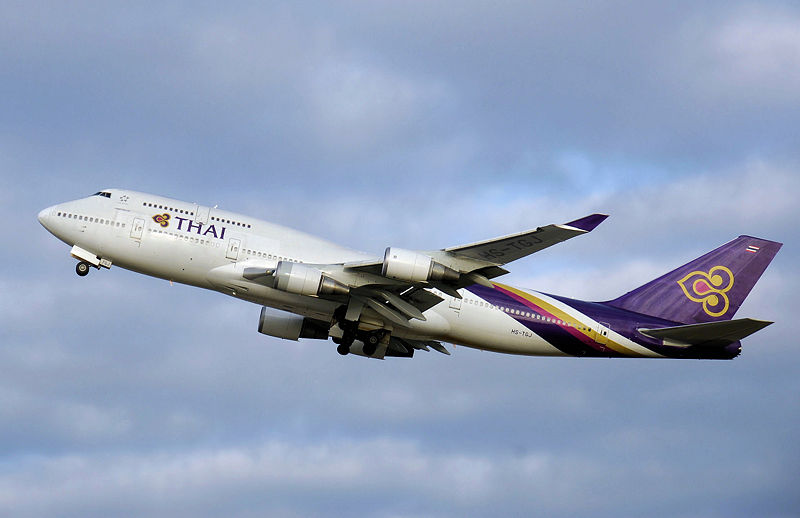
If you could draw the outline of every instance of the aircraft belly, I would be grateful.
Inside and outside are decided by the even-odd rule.
[[[509,316],[497,310],[486,307],[478,307],[464,303],[459,311],[447,309],[451,323],[451,331],[445,340],[453,343],[483,350],[523,355],[564,356],[563,352],[526,327]]]
[[[170,236],[145,232],[140,240],[135,240],[125,235],[106,240],[102,250],[102,256],[112,261],[113,265],[140,273],[185,284],[206,288],[214,288],[206,279],[205,273],[214,266],[210,256],[211,250],[204,250],[201,245],[179,241]]]

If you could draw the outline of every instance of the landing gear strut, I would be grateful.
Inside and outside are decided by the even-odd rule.
[[[346,355],[350,352],[350,348],[354,342],[356,337],[357,326],[357,322],[349,322],[344,320],[339,323],[344,332],[337,348],[337,352],[341,355]]]
[[[385,332],[380,330],[371,332],[359,331],[358,326],[358,321],[349,320],[346,318],[347,314],[347,306],[341,305],[333,314],[333,325],[338,324],[343,331],[341,338],[334,338],[334,342],[338,344],[337,351],[340,355],[347,355],[353,343],[357,339],[363,342],[362,353],[367,356],[373,356],[376,352],[379,344],[385,336]]]
[[[365,337],[363,349],[364,354],[368,356],[374,355],[377,349],[377,345],[379,344],[381,337],[379,333],[375,332],[369,334]]]
[[[76,264],[76,271],[77,275],[82,276],[86,276],[89,272],[90,267],[89,263],[88,263],[84,261],[81,261]]]

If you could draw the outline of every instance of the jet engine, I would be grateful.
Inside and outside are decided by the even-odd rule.
[[[328,331],[322,323],[295,314],[277,310],[263,306],[261,312],[259,322],[258,331],[263,334],[276,337],[295,341],[300,338],[321,339],[328,339]]]
[[[303,264],[280,260],[274,274],[275,279],[274,284],[275,288],[286,292],[310,296],[325,295],[345,295],[349,293],[349,287],[323,274],[319,269]]]
[[[459,280],[460,273],[435,261],[430,257],[416,252],[394,247],[388,247],[385,251],[382,269],[382,275],[394,279],[412,282],[435,281],[455,282]]]

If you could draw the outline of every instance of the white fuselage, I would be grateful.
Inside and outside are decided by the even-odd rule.
[[[246,268],[274,269],[280,260],[311,264],[336,264],[371,260],[376,256],[349,249],[298,231],[235,213],[159,196],[131,191],[109,189],[110,196],[96,195],[50,207],[39,213],[39,219],[48,230],[75,250],[85,251],[102,260],[101,266],[114,265],[147,275],[220,292],[261,305],[329,322],[340,303],[317,297],[292,294],[246,279],[242,274]],[[519,310],[508,308],[489,303],[467,290],[460,290],[462,300],[434,290],[444,300],[423,313],[427,320],[411,319],[406,326],[394,326],[391,333],[395,336],[426,340],[437,340],[498,352],[534,355],[564,355],[561,351],[521,323]],[[569,306],[543,294],[526,291],[526,296],[535,298],[538,304],[551,308],[554,324],[594,333],[599,323]],[[607,340],[641,356],[659,356],[651,351],[610,330]]]

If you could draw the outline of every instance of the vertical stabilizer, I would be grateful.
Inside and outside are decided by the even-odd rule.
[[[781,247],[781,243],[748,236],[740,237],[614,300],[607,302],[611,306],[687,324],[730,320]]]

